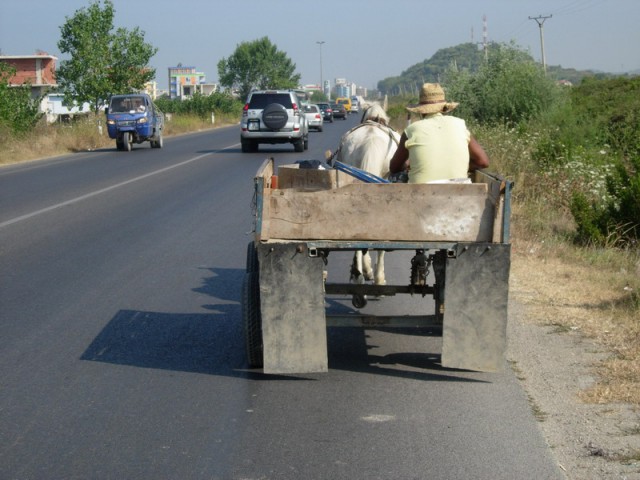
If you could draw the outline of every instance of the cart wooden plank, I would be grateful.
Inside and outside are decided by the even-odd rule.
[[[263,222],[260,240],[278,239],[320,240],[441,241],[492,241],[496,199],[489,193],[488,184],[369,184],[359,183],[337,188],[313,191],[303,191],[295,189],[269,190],[264,203],[269,205],[269,221],[266,226]]]

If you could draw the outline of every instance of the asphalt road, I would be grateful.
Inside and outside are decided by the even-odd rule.
[[[166,139],[162,150],[139,144],[129,154],[112,148],[0,168],[0,480],[80,479],[544,479],[563,478],[543,440],[527,400],[511,370],[492,374],[444,369],[438,365],[440,338],[419,332],[329,328],[329,373],[272,377],[246,367],[239,300],[251,225],[252,177],[266,156],[273,156],[278,164],[323,157],[326,149],[336,149],[341,134],[356,123],[356,117],[326,125],[324,133],[311,132],[308,152],[296,154],[291,146],[261,146],[259,153],[241,154],[237,126]],[[366,310],[373,312],[420,307],[396,297],[370,302]],[[387,276],[408,277],[406,259],[387,257]],[[348,265],[338,260],[329,275],[348,275]],[[333,299],[332,303],[348,309],[349,302]]]

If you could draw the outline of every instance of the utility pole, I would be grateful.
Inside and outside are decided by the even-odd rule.
[[[321,80],[320,84],[321,92],[324,94],[323,74],[322,55],[322,45],[326,42],[324,41],[316,41],[316,44],[318,44],[320,48],[320,80]]]
[[[545,53],[544,44],[543,25],[546,19],[551,18],[553,15],[544,16],[540,15],[537,17],[528,17],[529,19],[534,20],[538,23],[539,27],[540,34],[542,62],[543,70],[546,74],[546,66]]]

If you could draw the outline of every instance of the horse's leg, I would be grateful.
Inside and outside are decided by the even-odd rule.
[[[362,255],[362,266],[361,264],[362,269],[360,270],[364,275],[365,280],[374,280],[374,274],[372,266],[372,261],[370,253],[368,251]]]
[[[357,250],[354,254],[350,275],[350,279],[351,283],[360,284],[364,284],[365,280],[363,274],[363,251]]]
[[[386,281],[384,267],[384,261],[385,251],[383,250],[379,250],[377,258],[375,276],[375,285],[385,285]]]

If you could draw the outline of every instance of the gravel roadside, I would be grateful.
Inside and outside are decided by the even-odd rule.
[[[532,410],[539,422],[541,430],[559,466],[570,480],[589,480],[612,479],[640,480],[640,461],[636,460],[640,448],[640,412],[634,406],[622,404],[587,404],[581,401],[578,395],[580,391],[592,385],[596,378],[593,372],[593,366],[608,356],[607,352],[575,331],[560,331],[557,327],[541,325],[526,306],[526,299],[536,294],[535,288],[527,284],[527,269],[520,266],[516,257],[511,269],[508,339],[509,343],[507,358],[530,399]]]

